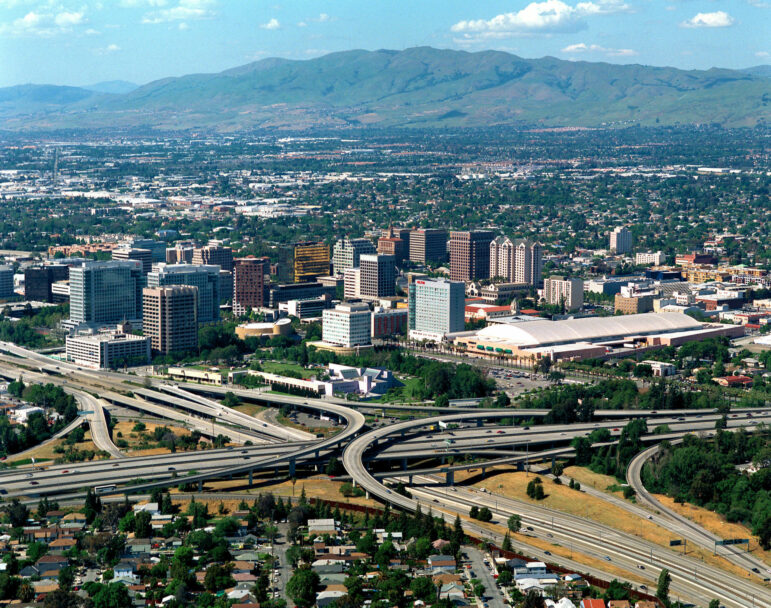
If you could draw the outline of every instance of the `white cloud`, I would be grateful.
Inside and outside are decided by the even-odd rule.
[[[723,11],[715,11],[717,12],[705,13],[699,13],[690,19],[681,23],[681,27],[694,28],[703,28],[701,27],[714,28],[729,27],[735,24],[735,19],[727,13]]]
[[[188,30],[190,27],[188,23],[184,22],[180,22],[178,26],[178,29],[182,31]]]
[[[564,47],[562,50],[563,53],[571,54],[586,53],[600,53],[609,56],[617,57],[630,56],[635,56],[639,54],[638,52],[632,49],[618,48],[609,48],[594,44],[588,45],[584,43],[577,43]]]
[[[592,2],[581,2],[572,6],[560,0],[544,0],[540,2],[532,2],[519,11],[500,14],[490,19],[466,20],[454,24],[451,29],[454,33],[461,33],[468,38],[500,38],[514,35],[541,34],[575,32],[586,28],[584,17],[628,11],[630,6],[620,0],[596,0]]]
[[[325,13],[321,13],[318,18],[317,21],[322,23],[325,22],[330,21],[330,19],[331,19],[329,15]]]
[[[185,21],[210,18],[214,16],[213,8],[215,4],[215,0],[178,0],[176,5],[148,12],[143,16],[142,23],[153,24],[170,22]],[[151,6],[165,6],[165,0],[155,0],[150,0],[157,3]],[[159,1],[163,1],[163,4],[158,4]]]
[[[78,12],[67,12],[65,11],[60,13],[55,16],[54,20],[57,25],[61,27],[70,27],[74,25],[77,25],[83,22],[84,14],[82,11]]]
[[[116,44],[109,44],[105,49],[106,52],[111,53],[121,50],[121,47]]]
[[[755,56],[759,58],[766,58],[771,57],[771,53],[770,53],[766,51],[759,51],[755,53]]]
[[[281,26],[279,21],[275,18],[271,18],[268,22],[261,24],[259,27],[266,30],[278,30]]]
[[[85,31],[86,36],[87,35],[100,35],[101,33],[100,31],[93,28],[90,28]]]
[[[27,36],[48,37],[71,32],[74,26],[80,25],[86,22],[84,11],[77,12],[73,11],[62,11],[58,13],[44,12],[33,10],[9,23],[0,24],[0,34],[15,36]]]

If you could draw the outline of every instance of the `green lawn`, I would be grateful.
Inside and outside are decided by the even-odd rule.
[[[261,365],[265,372],[283,375],[288,370],[302,374],[302,378],[309,378],[316,374],[316,370],[311,370],[305,369],[297,363],[288,363],[272,361],[264,361]]]

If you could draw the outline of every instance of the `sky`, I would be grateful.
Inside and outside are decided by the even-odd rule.
[[[497,49],[528,58],[551,56],[569,60],[601,61],[702,69],[713,67],[738,68],[771,63],[771,0],[503,0],[258,0],[0,0],[0,86],[30,83],[85,85],[117,79],[142,84],[164,77],[200,72],[215,72],[272,56],[301,60],[348,49],[403,49],[420,45],[471,51]]]

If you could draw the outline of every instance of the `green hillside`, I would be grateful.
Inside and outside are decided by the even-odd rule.
[[[749,126],[768,121],[771,83],[760,67],[742,71],[719,69],[692,71],[646,66],[564,61],[549,57],[532,60],[493,50],[475,53],[419,47],[401,51],[347,51],[305,61],[267,59],[215,74],[195,74],[152,82],[125,94],[99,95],[80,89],[84,95],[65,102],[61,91],[56,102],[25,104],[21,97],[7,102],[0,88],[0,117],[8,128],[130,126],[168,129],[206,127],[225,131],[246,128],[272,127],[292,129],[342,126],[417,126],[421,127],[538,124],[549,126],[599,126],[610,123],[672,124],[677,123],[719,123],[729,126]]]

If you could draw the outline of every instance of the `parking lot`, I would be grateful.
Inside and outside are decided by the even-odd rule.
[[[489,375],[496,380],[497,385],[511,395],[516,395],[535,388],[541,388],[549,386],[551,383],[540,374],[531,374],[530,372],[517,370],[508,368],[501,368],[491,367],[489,370]]]

